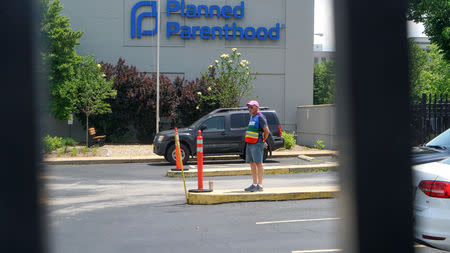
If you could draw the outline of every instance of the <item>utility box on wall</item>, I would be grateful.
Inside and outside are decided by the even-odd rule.
[[[297,106],[296,122],[297,124],[297,144],[307,146],[312,146],[316,145],[318,141],[322,141],[326,149],[337,149],[336,136],[336,109],[334,104],[329,104],[325,105],[317,105]]]

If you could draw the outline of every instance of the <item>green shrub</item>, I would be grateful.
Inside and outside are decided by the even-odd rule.
[[[96,148],[93,148],[93,155],[95,156],[96,155],[98,151],[98,147],[94,147]]]
[[[323,140],[317,140],[315,145],[313,147],[317,149],[322,149],[326,146],[323,144]]]
[[[64,146],[61,137],[52,137],[48,135],[43,139],[44,147],[44,149],[45,153],[49,153],[57,149]]]
[[[65,137],[67,138],[63,138],[62,141],[63,145],[66,146],[75,146],[79,143],[77,142],[73,139],[69,137]]]
[[[283,131],[282,134],[282,138],[283,136],[285,141],[284,144],[284,148],[289,149],[291,149],[296,143],[296,141],[294,137],[294,132],[293,132],[290,134],[286,132]]]
[[[89,148],[87,147],[83,147],[82,152],[84,154],[86,154],[89,150]]]
[[[57,155],[60,156],[65,153],[65,148],[62,149],[57,152]]]
[[[77,148],[74,148],[71,152],[71,156],[75,156],[79,153]]]

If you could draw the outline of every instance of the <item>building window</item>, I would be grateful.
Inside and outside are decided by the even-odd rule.
[[[318,62],[318,57],[314,57],[314,64],[317,64]]]

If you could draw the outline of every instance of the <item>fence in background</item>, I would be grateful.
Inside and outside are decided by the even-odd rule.
[[[420,103],[412,105],[412,133],[413,137],[412,142],[413,146],[423,144],[429,141],[436,136],[443,132],[450,127],[450,102],[447,95],[432,95],[422,94],[422,100]]]

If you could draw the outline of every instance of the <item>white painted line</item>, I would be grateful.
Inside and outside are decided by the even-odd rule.
[[[343,250],[341,249],[320,249],[318,250],[304,250],[292,251],[292,253],[309,253],[326,252],[339,252]]]
[[[328,252],[339,252],[343,250],[341,249],[318,249],[316,250],[302,250],[292,251],[292,253],[311,253]],[[413,246],[415,247],[413,248],[422,248],[427,247],[424,245],[417,244]]]
[[[274,221],[260,222],[256,222],[257,225],[266,224],[286,223],[300,222],[304,222],[321,221],[338,220],[341,218],[317,218],[315,219],[309,219],[291,220]]]

